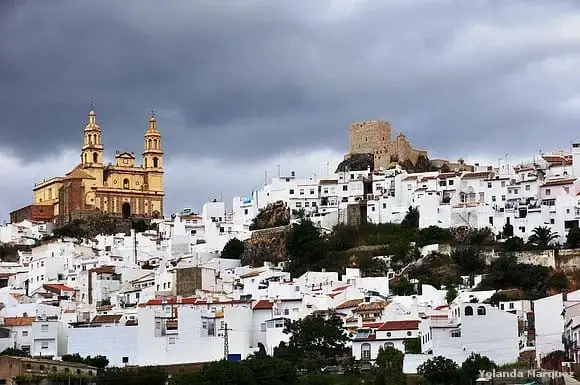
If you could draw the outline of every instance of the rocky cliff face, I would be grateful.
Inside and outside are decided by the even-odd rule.
[[[257,267],[262,266],[264,261],[268,261],[273,263],[277,263],[288,260],[285,250],[286,246],[286,237],[288,230],[288,226],[282,226],[268,229],[254,231],[250,239],[245,242],[245,250],[241,257],[242,263]]]
[[[282,200],[269,204],[263,209],[261,209],[250,227],[250,230],[258,230],[271,228],[288,225],[290,220],[290,209]]]

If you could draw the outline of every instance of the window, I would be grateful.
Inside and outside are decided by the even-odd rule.
[[[506,200],[506,196],[504,195],[502,195],[501,200],[504,201]]]
[[[551,189],[545,189],[545,195],[547,196],[551,195]]]
[[[41,341],[41,349],[48,349],[49,347],[49,342],[47,341]]]
[[[244,215],[247,215],[248,213],[248,209],[245,209],[244,211]]]
[[[305,202],[305,207],[309,207],[310,206],[310,202]]]
[[[176,338],[174,337],[170,337],[168,342],[170,343],[168,344],[175,344],[176,342]]]
[[[509,306],[510,309],[514,309],[514,303],[510,303]]]
[[[454,180],[449,180],[448,183],[449,187],[450,186],[454,185]]]
[[[500,310],[504,310],[504,304],[500,304]]]
[[[300,189],[299,192],[300,195],[304,195],[304,189]]]
[[[461,331],[460,329],[456,329],[451,331],[451,337],[456,338],[462,337],[461,336]]]
[[[470,306],[466,306],[464,312],[466,317],[467,316],[473,316],[473,308]]]
[[[495,202],[496,200],[496,196],[492,196],[491,199],[492,197],[492,202]]]
[[[525,191],[530,191],[531,187],[530,185],[525,185]]]
[[[261,323],[261,332],[266,332],[266,323],[264,322],[265,323]]]
[[[125,178],[123,181],[123,188],[125,189],[129,189],[130,187],[130,183],[128,178]]]
[[[95,153],[93,153],[93,163],[98,163],[98,155],[95,151]]]
[[[550,219],[550,224],[555,224],[555,219],[553,218]]]
[[[486,315],[486,310],[484,306],[479,306],[477,309],[477,314],[480,315]]]
[[[492,183],[490,182],[488,182],[487,186],[488,188],[492,188]]]
[[[314,195],[315,194],[315,190],[314,189],[310,189],[309,193],[311,194],[309,195]]]
[[[22,336],[24,337],[28,336],[28,331],[22,331]]]
[[[361,359],[364,360],[370,360],[371,358],[371,345],[368,343],[363,343],[361,346]]]
[[[314,207],[318,206],[317,205],[317,203],[316,202],[312,202],[311,206]]]
[[[386,349],[390,348],[394,348],[394,343],[392,342],[387,342],[384,344],[384,348]]]
[[[391,335],[391,332],[388,332],[386,333],[387,337],[391,337],[392,333]]]
[[[348,185],[343,185],[342,188],[343,191],[347,191],[348,189]]]
[[[446,181],[442,180],[444,181],[439,181],[439,186],[444,187],[442,186],[446,186]]]
[[[501,182],[501,187],[505,187],[506,186],[506,182],[504,181]]]
[[[412,334],[412,332],[411,331],[407,331],[407,336],[411,336]]]
[[[41,327],[41,332],[48,332],[49,328],[49,325],[47,324],[42,324]]]
[[[294,189],[290,189],[289,192],[290,195],[293,195],[294,193]]]
[[[153,167],[156,168],[158,167],[159,161],[157,157],[154,157],[153,160]]]
[[[290,314],[290,310],[287,308],[285,309],[284,310],[284,315],[289,315]]]

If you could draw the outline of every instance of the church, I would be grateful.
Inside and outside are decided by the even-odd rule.
[[[84,129],[82,149],[80,155],[80,163],[64,176],[51,178],[36,184],[33,189],[34,203],[11,213],[11,221],[16,222],[24,219],[44,221],[53,221],[61,225],[83,216],[97,212],[125,218],[133,217],[146,218],[162,218],[164,197],[163,178],[163,161],[162,138],[158,128],[156,116],[152,113],[145,131],[141,165],[137,165],[137,159],[133,152],[116,152],[114,163],[105,164],[101,127],[98,125],[95,110],[91,109],[88,115],[88,121]]]

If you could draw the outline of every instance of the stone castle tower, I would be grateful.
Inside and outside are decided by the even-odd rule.
[[[346,157],[358,154],[372,154],[374,159],[374,165],[375,169],[381,168],[388,169],[395,163],[408,160],[415,164],[420,155],[428,156],[426,151],[417,150],[412,147],[403,133],[398,134],[394,141],[392,138],[392,128],[389,122],[382,120],[373,120],[354,123],[349,126],[349,153]]]

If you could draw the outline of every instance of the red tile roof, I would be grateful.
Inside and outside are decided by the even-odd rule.
[[[75,289],[63,284],[49,283],[47,284],[43,284],[43,288],[48,291],[50,291],[56,293],[60,293],[64,291],[76,291]]]
[[[568,179],[563,179],[548,181],[543,184],[542,187],[557,186],[565,185],[575,183],[573,182],[577,179],[573,178],[566,178]]]
[[[419,322],[421,321],[415,320],[407,320],[403,321],[389,321],[384,323],[379,327],[378,331],[390,331],[411,330],[417,330],[419,327]]]
[[[462,179],[474,179],[485,178],[489,177],[492,173],[493,172],[488,171],[485,171],[481,172],[470,172],[464,173]]]
[[[268,310],[273,308],[273,302],[271,302],[268,300],[258,300],[253,307],[253,310]]]
[[[168,305],[182,304],[193,305],[207,305],[208,301],[204,299],[199,299],[195,297],[189,297],[185,298],[182,298],[179,303],[176,298],[158,298],[152,299],[143,304],[139,307],[148,306],[157,306],[165,304]],[[231,300],[222,302],[218,301],[214,301],[210,304],[243,304],[248,303],[248,301],[242,300]]]
[[[99,323],[104,324],[119,323],[119,322],[122,317],[122,315],[96,315],[91,322],[92,323]]]
[[[381,322],[366,322],[368,323],[363,323],[362,326],[364,328],[376,329],[380,327],[384,324]]]
[[[336,309],[341,309],[357,307],[359,304],[363,302],[363,301],[362,297],[361,299],[356,299],[348,300],[337,306]]]
[[[5,317],[4,320],[4,326],[10,327],[11,326],[31,326],[36,317]]]
[[[332,292],[341,291],[346,289],[351,286],[349,285],[343,285],[345,286],[340,286],[335,288],[331,291],[334,291]]]

